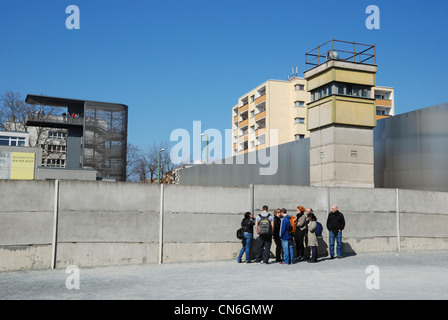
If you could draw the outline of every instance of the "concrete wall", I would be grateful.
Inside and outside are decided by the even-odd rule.
[[[235,156],[225,160],[224,164],[203,164],[181,169],[179,172],[179,184],[186,185],[240,187],[247,187],[251,184],[306,185],[310,184],[309,158],[310,140],[308,138],[279,145],[278,147],[267,150],[260,150],[241,155]]]
[[[162,251],[162,263],[235,259],[242,244],[234,237],[245,211],[252,211],[257,215],[264,204],[269,205],[271,213],[274,208],[286,208],[289,213],[295,214],[297,206],[312,207],[317,217],[324,225],[331,205],[336,203],[345,216],[347,226],[343,233],[343,249],[346,255],[369,251],[448,249],[448,231],[445,227],[448,223],[448,193],[389,189],[337,188],[278,185],[255,185],[247,187],[211,187],[172,185],[138,184],[119,182],[113,183],[85,181],[59,181],[57,203],[55,208],[55,181],[4,181],[0,183],[0,271],[22,269],[51,267],[54,218],[55,211],[57,215],[56,255],[55,267],[63,267],[73,264],[81,267],[92,266],[149,263],[154,264],[159,262]],[[319,253],[324,256],[328,250],[326,230],[319,245]],[[160,234],[161,221],[164,226]]]
[[[312,131],[310,135],[310,185],[315,186],[365,187],[374,188],[374,168],[373,129],[365,127],[344,126],[334,125]]]
[[[375,188],[401,188],[421,190],[448,192],[448,128],[446,124],[448,120],[448,103],[441,104],[398,115],[393,117],[379,120],[374,132]]]
[[[53,180],[60,179],[60,180],[64,179],[77,180],[96,181],[97,171],[92,169],[75,169],[59,168],[45,167],[39,166],[41,167],[37,167],[36,180]]]
[[[193,186],[166,185],[164,189],[163,262],[231,259],[241,246],[235,237],[236,229],[240,223],[243,213],[250,209],[248,188],[205,187]]]
[[[53,219],[54,197],[54,182],[46,181],[34,182],[36,181],[26,181],[0,180],[0,201],[1,205],[0,214],[0,271],[5,270],[37,268],[49,268],[51,259],[51,246]]]

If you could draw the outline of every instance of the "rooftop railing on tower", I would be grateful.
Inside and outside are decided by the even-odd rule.
[[[366,64],[376,64],[376,58],[375,45],[365,44],[331,39],[325,43],[306,53],[305,54],[305,71],[318,66],[330,60],[338,60]]]

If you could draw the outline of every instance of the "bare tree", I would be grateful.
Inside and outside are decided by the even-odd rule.
[[[164,174],[173,170],[174,166],[171,161],[169,154],[169,142],[154,142],[143,150],[138,147],[128,143],[127,166],[127,181],[136,181],[152,183],[157,181],[159,166],[159,152],[160,154],[160,176],[162,183],[163,181]],[[164,151],[160,150],[164,149]]]
[[[136,146],[130,143],[127,144],[126,165],[126,181],[135,182],[138,180],[137,177],[139,178],[138,166],[139,164],[141,154],[141,150]]]
[[[163,148],[165,151],[161,153],[161,177],[165,176],[164,175],[164,174],[172,172],[175,166],[174,165],[171,160],[170,153],[170,146],[169,142],[165,141],[160,143],[161,149]]]
[[[155,142],[149,147],[148,152],[148,169],[151,175],[151,181],[153,181],[154,177],[158,177],[159,171],[159,153],[160,155],[160,178],[163,183],[164,174],[173,170],[174,166],[170,158],[170,147],[168,141],[163,141],[161,142]]]
[[[158,172],[158,152],[160,151],[159,146],[155,141],[152,145],[147,148],[147,154],[146,152],[147,162],[147,167],[150,177],[151,184],[154,180],[154,179]]]
[[[8,91],[0,96],[0,130],[5,131],[22,131],[30,133],[29,147],[42,147],[43,151],[42,158],[43,162],[51,154],[48,149],[49,139],[48,134],[49,128],[29,126],[26,124],[27,116],[38,111],[50,116],[54,114],[54,108],[45,106],[33,105],[28,104],[22,99],[21,94],[12,91]]]
[[[26,125],[26,119],[28,114],[39,111],[43,111],[47,114],[52,114],[52,109],[47,107],[31,105],[25,103],[20,94],[8,90],[6,93],[0,96],[0,129],[6,131],[25,131],[30,133],[30,147],[38,147],[45,144],[47,137],[47,129],[40,127],[30,127]]]
[[[147,182],[148,178],[147,161],[147,160],[143,154],[139,154],[135,164],[135,173],[136,173],[138,177],[140,182]]]
[[[127,180],[130,181],[140,182],[144,183],[148,182],[149,175],[148,166],[148,161],[147,154],[137,147],[130,144],[131,146],[131,154],[129,154],[129,144],[128,147],[128,152],[127,157],[128,161],[127,168],[127,173],[129,173]]]

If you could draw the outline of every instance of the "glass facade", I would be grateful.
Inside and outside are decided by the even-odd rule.
[[[105,177],[114,179],[118,181],[126,181],[126,163],[127,141],[127,108],[121,105],[109,104],[87,101],[85,107],[85,129],[84,137],[85,141],[84,146],[84,167],[88,167],[96,169],[101,177]]]

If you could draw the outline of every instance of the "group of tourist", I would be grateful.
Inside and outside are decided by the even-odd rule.
[[[67,113],[63,112],[62,115],[63,121],[67,121],[71,118],[82,118],[83,116],[83,114],[75,113]],[[30,112],[32,113],[28,113],[34,118],[42,119],[45,117],[45,113],[43,109],[42,111],[39,110],[35,111]],[[51,114],[50,115],[51,117]]]
[[[74,113],[70,113],[66,114],[65,111],[62,115],[64,121],[66,121],[70,118],[82,118],[83,116],[83,114]]]
[[[288,214],[286,209],[275,209],[272,215],[268,211],[268,206],[262,206],[262,211],[255,219],[251,212],[246,212],[241,222],[242,238],[242,247],[237,258],[237,262],[241,263],[243,254],[245,254],[245,263],[251,263],[250,255],[251,245],[254,235],[254,230],[258,238],[257,253],[255,260],[258,263],[268,264],[270,255],[272,240],[274,240],[276,247],[275,254],[276,262],[283,264],[292,264],[296,262],[307,260],[310,263],[317,262],[317,258],[318,238],[321,237],[321,225],[318,221],[311,208],[306,209],[302,206],[297,206],[297,211],[295,216]],[[338,210],[338,206],[333,205],[326,221],[326,227],[328,230],[330,259],[335,259],[334,249],[336,243],[336,258],[342,258],[342,231],[345,226],[345,220],[343,214]],[[294,256],[294,245],[295,247],[296,256]]]

